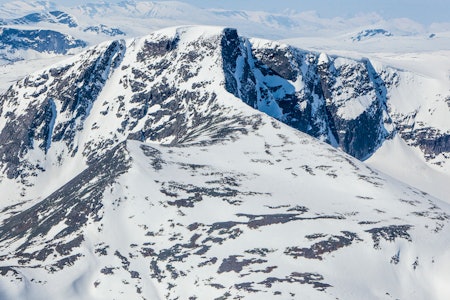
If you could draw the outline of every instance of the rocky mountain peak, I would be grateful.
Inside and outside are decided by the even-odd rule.
[[[60,65],[23,79],[1,96],[3,129],[0,133],[0,138],[5,141],[19,128],[16,141],[0,148],[10,178],[19,176],[18,166],[31,148],[42,152],[40,162],[53,148],[57,157],[74,156],[80,153],[88,161],[104,148],[113,146],[127,138],[171,144],[200,142],[208,134],[208,139],[216,140],[224,136],[223,127],[217,124],[227,124],[228,133],[245,131],[241,113],[229,111],[227,101],[241,101],[299,130],[325,141],[359,159],[370,157],[387,138],[391,138],[398,130],[406,138],[405,126],[393,114],[387,102],[389,89],[398,84],[398,74],[394,69],[377,71],[369,59],[356,60],[307,51],[274,42],[241,37],[234,28],[188,26],[168,28],[139,39],[107,42],[91,49]],[[415,141],[429,156],[447,151],[446,135],[437,131],[437,146],[431,146],[425,136]],[[40,163],[26,163],[40,169]]]
[[[27,77],[16,84],[0,97],[2,108],[0,112],[4,126],[0,134],[0,139],[6,143],[0,149],[9,178],[16,178],[23,174],[24,165],[34,171],[42,169],[41,165],[48,153],[55,157],[60,157],[59,164],[68,156],[82,155],[87,161],[127,138],[145,141],[150,140],[170,144],[201,142],[196,137],[205,138],[205,132],[210,132],[208,139],[220,139],[228,133],[241,130],[242,122],[238,113],[223,114],[221,102],[216,98],[225,81],[221,67],[225,58],[239,41],[236,30],[217,28],[186,28],[170,28],[137,40],[107,42],[91,49],[62,64]],[[26,157],[34,156],[33,162]],[[14,138],[14,143],[5,142]],[[26,156],[30,151],[36,154]],[[216,126],[223,123],[229,126]]]
[[[24,295],[52,299],[68,298],[85,299],[126,297],[152,299],[180,299],[265,297],[329,299],[344,298],[351,294],[358,298],[386,295],[398,298],[438,298],[439,283],[448,279],[448,245],[450,209],[446,203],[382,174],[336,148],[340,148],[359,158],[370,155],[382,141],[397,132],[386,99],[387,89],[400,83],[395,70],[379,71],[368,59],[356,60],[306,51],[274,42],[240,37],[235,29],[191,26],[165,29],[137,39],[106,42],[19,81],[0,97],[0,164],[4,175],[0,179],[0,192],[4,197],[0,217],[0,299],[16,299]],[[347,278],[335,270],[346,270]]]

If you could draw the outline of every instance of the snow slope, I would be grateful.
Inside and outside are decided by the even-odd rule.
[[[449,187],[450,178],[449,173],[441,170],[428,164],[423,158],[422,153],[416,149],[410,147],[399,137],[397,136],[391,140],[385,141],[381,147],[373,156],[366,161],[367,164],[392,176],[424,191],[430,191],[435,196],[448,201],[450,193],[450,185]]]

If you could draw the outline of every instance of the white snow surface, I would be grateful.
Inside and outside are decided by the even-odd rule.
[[[427,164],[419,150],[410,147],[399,137],[397,136],[391,140],[385,141],[381,147],[375,154],[366,161],[367,164],[392,176],[424,191],[428,191],[435,196],[444,200],[449,201],[450,189],[450,177],[448,171],[442,169],[438,167]]]

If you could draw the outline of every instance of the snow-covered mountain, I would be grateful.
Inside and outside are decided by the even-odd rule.
[[[351,59],[334,55],[301,50],[284,44],[256,39],[250,39],[245,49],[236,54],[238,63],[230,67],[238,76],[235,83],[232,78],[228,90],[252,106],[276,118],[293,127],[329,143],[362,160],[372,157],[386,141],[403,144],[396,149],[395,158],[387,159],[388,155],[373,159],[376,166],[401,179],[425,190],[449,202],[450,158],[450,114],[449,103],[450,95],[448,74],[440,74],[438,64],[450,61],[437,55],[429,68],[432,73],[426,78],[422,74],[389,66],[376,59]],[[379,162],[384,159],[390,163],[384,165]],[[404,164],[399,163],[410,159],[410,163]],[[399,174],[399,169],[406,174]]]
[[[105,1],[73,7],[47,1],[13,1],[0,6],[0,196],[0,299],[232,299],[237,298],[254,299],[448,299],[450,184],[450,32],[436,23],[427,28],[410,20],[385,20],[376,14],[346,19],[323,19],[313,12],[272,12],[205,9],[175,1],[124,1],[117,4]],[[220,27],[185,26],[181,24],[206,24]]]
[[[450,169],[448,161],[450,131],[448,101],[450,94],[447,88],[448,79],[435,78],[425,79],[421,74],[386,65],[376,60],[367,58],[351,59],[339,56],[299,49],[279,43],[260,39],[251,39],[247,41],[236,42],[233,49],[229,50],[235,62],[229,63],[226,70],[227,79],[225,83],[227,90],[251,106],[272,116],[291,126],[340,148],[356,158],[364,160],[372,156],[386,140],[392,140],[400,137],[405,143],[405,149],[410,149],[417,158],[414,166],[418,165],[432,176],[422,184],[419,179],[408,176],[400,176],[379,164],[375,165],[391,174],[444,200],[450,191],[446,183],[450,176]],[[55,46],[59,45],[56,41],[46,45]],[[408,100],[414,93],[416,96],[414,101]],[[33,43],[40,47],[46,46],[39,42]],[[83,42],[79,41],[74,46],[83,46]],[[111,31],[111,35],[122,33],[119,31]],[[397,156],[412,156],[401,152]]]
[[[371,299],[447,299],[450,261],[450,204],[381,173],[339,150],[297,130],[302,129],[344,149],[353,149],[355,156],[372,154],[384,139],[400,138],[423,153],[437,157],[448,150],[428,142],[429,135],[420,136],[421,129],[434,125],[434,141],[445,140],[445,129],[417,114],[405,120],[399,107],[387,104],[386,95],[400,93],[404,78],[414,83],[415,78],[394,68],[380,69],[369,60],[356,60],[305,51],[274,42],[243,38],[233,28],[203,27],[172,27],[137,39],[106,42],[18,81],[0,97],[0,155],[3,174],[0,185],[1,201],[0,252],[0,298],[5,299],[110,299],[115,298],[176,299],[252,298]],[[411,119],[422,121],[416,127],[406,127]],[[349,97],[356,92],[360,98]]]

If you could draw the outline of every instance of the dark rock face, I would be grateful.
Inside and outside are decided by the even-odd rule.
[[[10,178],[15,178],[19,176],[21,167],[22,159],[27,152],[29,148],[31,148],[33,144],[32,138],[29,136],[33,134],[30,130],[32,124],[34,120],[34,116],[40,114],[38,110],[40,108],[30,108],[30,114],[20,116],[16,117],[13,113],[9,115],[10,121],[5,124],[0,134],[0,141],[1,143],[0,152],[2,156],[2,161],[5,167],[7,176]]]
[[[227,82],[226,86],[228,91],[232,93],[254,108],[261,110],[293,127],[316,137],[328,140],[328,130],[321,121],[314,118],[326,118],[326,112],[324,108],[324,103],[319,103],[313,95],[315,91],[322,92],[317,88],[321,81],[315,72],[308,65],[306,72],[308,78],[305,83],[305,89],[300,93],[296,92],[292,83],[292,79],[299,75],[301,65],[306,57],[293,49],[274,46],[276,48],[253,48],[250,41],[246,40],[241,43],[240,63],[239,68],[231,63],[236,55],[224,55],[224,70],[231,76],[226,76]]]
[[[278,76],[287,80],[294,81],[296,80],[299,73],[297,62],[295,60],[295,55],[297,54],[294,49],[280,47],[277,45],[272,48],[263,48],[257,49],[253,48],[253,54],[257,60],[256,65],[264,70],[269,75]]]
[[[443,154],[444,157],[448,157],[450,150],[450,131],[445,131],[441,129],[432,127],[418,120],[417,119],[418,110],[414,111],[408,114],[397,113],[391,109],[387,108],[392,118],[392,123],[395,127],[396,130],[403,140],[410,146],[417,147],[421,149],[426,159],[431,160],[435,159],[438,155]],[[385,74],[381,74],[387,84],[392,85],[399,85],[398,78],[394,77],[389,78]],[[450,97],[447,97],[441,100],[450,107]],[[442,162],[432,162],[438,165]],[[440,97],[442,95],[436,95]]]
[[[368,60],[350,62],[346,61],[342,64],[337,65],[333,62],[329,63],[326,70],[324,65],[321,66],[320,76],[327,104],[327,110],[328,118],[331,122],[331,130],[340,147],[346,152],[359,159],[364,159],[371,155],[381,144],[383,140],[387,137],[387,131],[384,127],[383,112],[386,112],[385,101],[384,84],[379,78]],[[339,113],[340,109],[345,108],[352,111],[354,108],[345,106],[349,103],[353,106],[361,106],[362,104],[354,100],[359,98],[368,102],[358,116],[349,117]]]
[[[376,71],[369,59],[353,60],[336,57],[329,57],[324,54],[312,53],[270,42],[263,42],[241,39],[232,31],[222,39],[223,68],[226,81],[225,86],[228,91],[252,107],[260,110],[295,128],[340,148],[347,153],[361,160],[368,158],[380,147],[384,140],[391,138],[397,133],[411,146],[417,146],[423,151],[426,158],[431,159],[442,153],[450,153],[450,134],[434,128],[414,125],[408,125],[407,119],[412,116],[400,117],[392,112],[388,105],[388,89],[399,85],[398,72]]]
[[[433,159],[438,155],[442,153],[450,153],[450,134],[441,132],[437,129],[429,127],[415,129],[410,126],[406,126],[402,124],[399,124],[399,132],[403,139],[407,141],[409,145],[417,146],[424,152],[426,159]]]
[[[230,37],[229,42],[223,47],[224,67],[227,81],[226,86],[227,90],[251,106],[263,111],[287,124],[333,145],[341,147],[344,151],[360,159],[364,159],[371,155],[388,135],[384,125],[383,114],[386,110],[385,103],[385,90],[384,83],[367,60],[357,61],[340,59],[336,57],[321,61],[319,55],[272,43],[254,46],[248,41],[238,42],[237,37]],[[357,111],[356,115],[351,114],[355,106]],[[300,90],[294,86],[303,86]]]
[[[367,112],[359,116],[353,120],[347,120],[336,117],[334,119],[334,127],[337,133],[337,140],[342,149],[349,154],[357,158],[362,160],[374,153],[384,139],[385,135],[385,131],[382,122],[383,109],[375,104],[370,106]]]
[[[432,133],[436,133],[436,130],[430,129],[422,131],[418,138],[418,143],[426,155],[433,156],[445,152],[450,153],[450,134],[429,134]]]
[[[236,30],[231,29],[227,29],[221,40],[222,56],[222,66],[225,77],[225,86],[226,90],[241,99],[252,107],[256,108],[257,106],[258,97],[255,77],[249,60],[245,59],[248,49],[249,41],[242,40],[238,35]],[[242,62],[242,66],[238,69],[238,61]],[[236,78],[236,75],[240,76],[240,80]]]
[[[73,73],[74,65],[71,65],[57,69],[51,69],[35,78],[28,77],[19,82],[16,87],[11,87],[6,93],[0,96],[0,104],[10,103],[19,104],[23,96],[33,102],[28,107],[26,113],[17,116],[12,112],[4,113],[4,109],[0,109],[0,113],[7,121],[0,133],[0,153],[3,157],[3,161],[6,166],[6,172],[9,178],[17,178],[24,169],[34,170],[38,167],[20,163],[27,152],[31,149],[39,148],[46,153],[53,142],[64,141],[68,148],[70,156],[78,152],[74,140],[75,134],[83,129],[83,123],[87,116],[90,108],[100,92],[110,71],[118,62],[125,49],[123,43],[118,41],[113,43],[102,52],[94,50],[89,51],[86,59],[80,63],[82,67]],[[23,88],[32,88],[36,91],[31,94],[19,95],[18,90]],[[56,115],[67,115],[66,121],[55,123]],[[39,98],[44,98],[44,101],[33,101]]]

